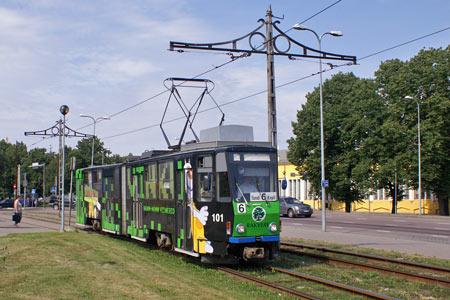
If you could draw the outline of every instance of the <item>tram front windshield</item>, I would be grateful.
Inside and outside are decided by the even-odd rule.
[[[276,156],[272,153],[231,153],[230,168],[233,185],[233,198],[238,202],[273,201],[277,201],[276,190]]]

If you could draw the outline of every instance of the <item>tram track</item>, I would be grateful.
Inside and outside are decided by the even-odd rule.
[[[295,271],[273,266],[266,266],[268,269],[293,276],[301,279],[310,281],[324,285],[331,288],[336,289],[343,290],[350,293],[360,295],[370,299],[388,300],[397,299],[397,298],[392,297],[371,291],[369,290],[363,289],[345,284],[340,283],[322,278],[302,273]]]
[[[450,268],[440,266],[425,264],[379,256],[342,250],[309,245],[300,244],[285,242],[280,242],[282,247],[281,251],[299,255],[307,256],[326,261],[332,264],[356,268],[368,271],[374,271],[407,279],[432,284],[438,284],[447,288],[450,287],[450,280],[435,276],[434,275],[438,275],[442,276],[442,272],[446,275],[450,274]],[[288,247],[318,250],[323,252],[350,256],[352,257],[365,258],[372,261],[392,263],[412,268],[425,270],[433,272],[433,276],[409,272],[388,267],[361,262],[324,255],[291,249],[286,247]],[[437,274],[435,272],[441,273]]]
[[[300,299],[317,300],[322,300],[323,298],[318,297],[305,293],[299,291],[285,286],[256,277],[252,276],[236,270],[227,267],[219,266],[216,269],[221,272],[225,273],[234,277],[248,281],[270,289],[290,295],[296,297]]]

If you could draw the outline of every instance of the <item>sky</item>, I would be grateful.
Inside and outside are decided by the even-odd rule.
[[[80,133],[93,134],[94,127],[91,119],[79,115],[88,115],[94,118],[111,117],[96,123],[96,134],[113,154],[138,155],[147,150],[168,149],[160,125],[170,94],[164,85],[165,79],[174,77],[191,78],[210,70],[199,77],[213,81],[214,89],[203,100],[200,111],[207,109],[196,117],[193,127],[197,134],[203,129],[219,125],[221,112],[213,107],[217,102],[225,114],[225,124],[253,125],[255,141],[267,141],[267,80],[265,55],[256,54],[230,62],[230,56],[224,52],[198,51],[177,52],[168,50],[170,41],[205,43],[228,41],[241,37],[258,27],[258,20],[264,18],[270,4],[279,27],[293,39],[312,48],[318,48],[318,41],[311,32],[290,30],[294,24],[301,22],[319,34],[333,30],[343,31],[343,37],[325,36],[322,41],[322,51],[356,56],[363,59],[356,65],[342,67],[323,73],[323,81],[339,72],[352,72],[361,78],[371,78],[381,62],[393,59],[408,60],[423,49],[445,47],[450,44],[450,29],[391,50],[365,58],[375,53],[449,27],[450,0],[376,0],[368,1],[346,0],[320,0],[314,1],[292,0],[239,0],[218,1],[196,0],[148,0],[144,1],[94,0],[63,1],[58,0],[14,1],[2,0],[0,6],[0,139],[7,139],[9,143],[24,142],[30,148],[45,148],[49,151],[58,152],[58,138],[43,138],[39,136],[25,136],[24,132],[40,131],[53,127],[62,116],[58,110],[62,104],[70,107],[65,121],[68,127]],[[292,137],[291,121],[296,121],[296,113],[306,101],[305,96],[320,84],[318,75],[319,63],[312,59],[291,60],[283,56],[275,56],[275,83],[277,102],[278,144],[280,149],[287,149],[286,140]],[[174,98],[170,99],[164,122],[163,127],[171,144],[176,144],[184,125],[184,120],[170,121],[184,116]],[[177,89],[188,107],[192,106],[202,92],[203,88],[181,87]],[[66,144],[74,148],[80,138],[66,138]],[[291,46],[290,53],[300,53],[301,49]],[[239,47],[249,49],[247,39]],[[332,7],[315,16],[318,12],[335,3]],[[188,132],[185,142],[194,136]],[[280,39],[280,48],[287,46]]]

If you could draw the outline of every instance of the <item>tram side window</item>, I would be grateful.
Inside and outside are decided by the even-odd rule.
[[[154,164],[146,165],[145,167],[144,176],[145,194],[145,198],[152,199],[157,199],[157,180],[156,163],[152,163]]]
[[[95,184],[101,182],[101,178],[102,176],[101,171],[94,171],[93,174],[93,183]]]
[[[167,162],[163,162],[159,163],[158,167],[159,191],[159,199],[172,200],[174,199],[174,180],[173,161],[165,161]]]
[[[132,181],[131,171],[131,167],[127,167],[127,174],[126,172],[127,180],[127,198],[133,198],[134,196]]]
[[[203,157],[199,157],[197,163],[198,168],[197,179],[197,199],[202,202],[208,202],[212,201],[213,197],[213,184],[212,161],[212,156],[205,156]]]
[[[216,169],[217,175],[216,179],[217,191],[217,201],[220,202],[231,202],[231,194],[228,177],[227,167],[225,154],[226,153],[222,152],[216,155]]]
[[[90,172],[84,172],[84,177],[83,181],[84,185],[88,186],[92,186],[92,173]]]

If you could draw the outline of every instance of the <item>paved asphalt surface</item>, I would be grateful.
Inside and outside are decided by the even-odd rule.
[[[13,212],[12,208],[6,208],[4,209],[0,209],[0,236],[2,236],[14,233],[46,232],[52,231],[59,232],[61,228],[61,222],[57,223],[58,211],[55,211],[51,208],[25,208],[22,220],[16,228],[12,219]],[[42,216],[37,219],[27,217],[28,214],[42,214]],[[53,218],[51,222],[45,220],[48,216]],[[66,220],[66,225],[68,222]]]
[[[282,217],[282,238],[294,237],[311,240],[316,240],[372,248],[390,250],[425,256],[450,259],[450,217],[422,215],[424,216],[411,215],[372,214],[357,212],[348,213],[333,211],[326,211],[326,232],[322,232],[322,218],[321,211],[316,211],[311,218],[291,218]]]
[[[318,241],[323,241],[372,248],[388,250],[439,258],[450,259],[450,217],[436,216],[430,216],[378,214],[373,214],[358,212],[347,213],[334,211],[327,211],[326,222],[326,232],[322,232],[322,222],[321,211],[316,211],[311,218],[292,218],[282,217],[282,238],[292,237]],[[58,219],[58,212],[48,208],[26,208],[21,223],[15,228],[11,219],[13,209],[0,209],[0,236],[16,233],[60,231],[62,225]],[[68,225],[68,216],[66,213],[66,231],[71,229]],[[74,222],[74,217],[72,217],[72,225]],[[45,221],[51,218],[51,222]]]

